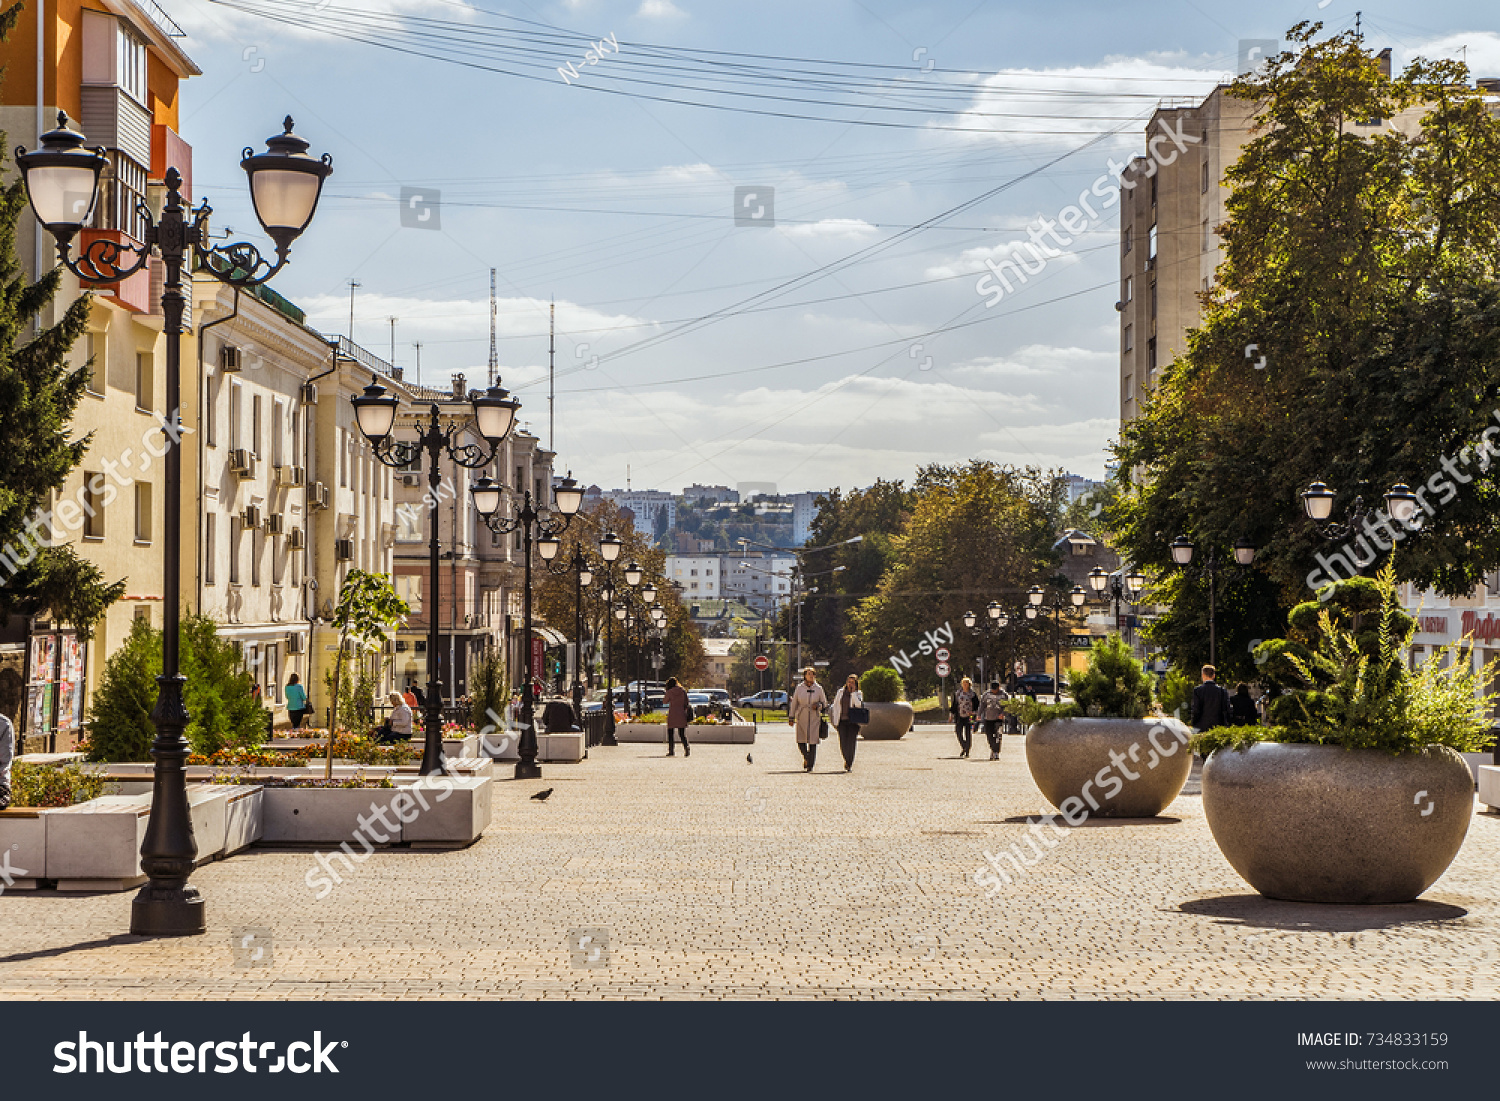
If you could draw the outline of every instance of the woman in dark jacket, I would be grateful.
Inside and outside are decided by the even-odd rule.
[[[672,677],[668,679],[664,695],[667,711],[668,756],[675,756],[674,734],[680,735],[684,750],[684,757],[690,755],[690,748],[686,734],[686,729],[692,719],[692,709],[686,690],[680,686],[676,678]]]
[[[1232,725],[1255,725],[1258,720],[1258,713],[1248,685],[1242,682],[1237,685],[1236,693],[1231,699],[1231,711]]]
[[[959,758],[968,758],[971,749],[973,726],[978,709],[979,695],[974,689],[970,677],[963,677],[959,688],[954,694],[951,700],[949,710],[955,725],[955,730],[960,746]]]

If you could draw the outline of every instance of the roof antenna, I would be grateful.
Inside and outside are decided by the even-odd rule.
[[[1356,23],[1355,27],[1356,35],[1362,42],[1362,11],[1356,11]]]

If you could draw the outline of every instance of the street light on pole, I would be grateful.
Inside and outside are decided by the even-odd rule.
[[[523,615],[525,643],[528,659],[532,640],[532,545],[539,540],[554,539],[566,530],[582,505],[585,490],[568,474],[552,493],[558,516],[554,516],[544,503],[535,500],[530,488],[510,488],[485,476],[471,487],[471,495],[482,522],[495,534],[504,535],[520,530],[523,537]],[[522,728],[518,759],[514,774],[516,779],[534,779],[542,776],[540,767],[536,762],[538,747],[534,715],[533,677],[528,673],[523,691]],[[497,516],[506,491],[519,498],[520,508],[507,518]]]
[[[190,749],[183,733],[189,721],[183,697],[185,680],[180,671],[181,475],[181,345],[187,303],[182,275],[189,261],[227,285],[240,289],[264,284],[286,264],[292,243],[305,231],[315,213],[325,179],[332,173],[332,157],[308,157],[308,143],[294,134],[292,118],[284,119],[284,132],[267,140],[265,154],[245,148],[242,161],[257,219],[277,246],[274,264],[247,242],[208,247],[208,202],[191,211],[184,203],[181,173],[171,165],[164,176],[167,192],[160,217],[141,202],[136,207],[146,226],[140,246],[99,238],[86,244],[75,259],[69,245],[92,219],[107,158],[104,148],[87,149],[85,135],[69,126],[66,113],[58,112],[57,128],[43,135],[40,150],[16,149],[16,159],[33,213],[55,240],[59,261],[84,282],[115,283],[144,268],[155,251],[163,263],[161,302],[166,350],[166,402],[164,480],[163,664],[152,720],[155,726],[152,811],[141,850],[141,867],[149,879],[132,902],[131,933],[154,936],[198,935],[206,931],[205,903],[197,889],[187,883],[198,855],[187,804],[185,764]]]
[[[1028,619],[1034,619],[1051,611],[1054,624],[1054,702],[1061,702],[1061,615],[1063,611],[1079,609],[1086,603],[1087,594],[1081,587],[1075,586],[1066,594],[1066,598],[1061,594],[1056,595],[1050,605],[1045,604],[1046,595],[1042,587],[1034,585],[1027,593],[1028,601],[1025,614]]]
[[[1217,665],[1216,608],[1218,571],[1220,565],[1217,547],[1210,547],[1206,561],[1197,567],[1191,566],[1195,553],[1195,544],[1185,536],[1179,535],[1169,547],[1174,564],[1186,574],[1193,574],[1207,577],[1209,584],[1209,619],[1210,651],[1209,664]],[[1253,562],[1258,548],[1247,539],[1241,539],[1234,545],[1233,554],[1236,564],[1243,569],[1249,567]]]

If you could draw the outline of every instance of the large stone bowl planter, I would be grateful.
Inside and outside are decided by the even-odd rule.
[[[1215,842],[1234,869],[1261,894],[1275,899],[1342,904],[1380,904],[1412,901],[1443,874],[1462,846],[1474,807],[1472,774],[1461,755],[1446,746],[1428,746],[1419,754],[1395,756],[1377,750],[1347,750],[1333,746],[1257,743],[1245,751],[1218,750],[1209,759],[1202,773],[1203,806]]]
[[[860,736],[867,740],[898,740],[911,730],[916,712],[909,702],[901,701],[889,703],[869,703],[865,705],[870,712],[870,722],[861,727]]]
[[[1192,756],[1186,745],[1192,733],[1174,719],[1158,718],[1140,720],[1101,718],[1053,719],[1032,725],[1025,738],[1027,761],[1031,776],[1045,797],[1072,823],[1091,816],[1130,818],[1156,817],[1177,797],[1191,772]]]

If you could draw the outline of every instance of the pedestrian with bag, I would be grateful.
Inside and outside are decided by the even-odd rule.
[[[686,731],[692,717],[692,709],[687,692],[679,683],[675,677],[669,677],[666,686],[664,698],[667,709],[667,732],[668,756],[675,756],[674,734],[680,736],[684,750],[684,757],[690,755],[690,748]]]
[[[1000,724],[1005,715],[1004,704],[1006,697],[1002,694],[998,680],[990,681],[988,690],[978,701],[978,715],[983,727],[984,734],[991,750],[990,760],[997,760],[1000,753],[1002,737],[1000,730]]]
[[[13,797],[11,785],[12,773],[12,764],[15,753],[15,732],[13,724],[7,716],[0,714],[0,811],[10,806]]]
[[[962,678],[961,685],[951,700],[949,710],[955,725],[955,731],[960,747],[959,758],[969,758],[972,744],[973,725],[978,711],[979,695],[974,689],[971,679],[967,676]]]
[[[1255,701],[1247,683],[1240,682],[1231,700],[1231,713],[1233,726],[1254,725],[1258,723],[1259,716]]]
[[[803,680],[792,693],[788,708],[788,724],[794,726],[797,745],[803,759],[805,772],[813,771],[819,739],[827,737],[828,724],[824,716],[828,703],[825,691],[816,681],[816,671],[811,665],[803,670]]]
[[[1191,699],[1190,725],[1199,732],[1215,727],[1232,725],[1232,702],[1228,691],[1216,682],[1216,668],[1212,665],[1204,665],[1201,670],[1201,683],[1194,688]]]
[[[852,772],[860,727],[869,722],[869,713],[859,689],[857,676],[851,672],[846,679],[845,685],[836,693],[830,712],[839,737],[840,747],[846,772]]]
[[[300,729],[304,720],[313,710],[306,690],[300,682],[299,674],[294,672],[289,675],[285,693],[291,727],[295,730]]]

